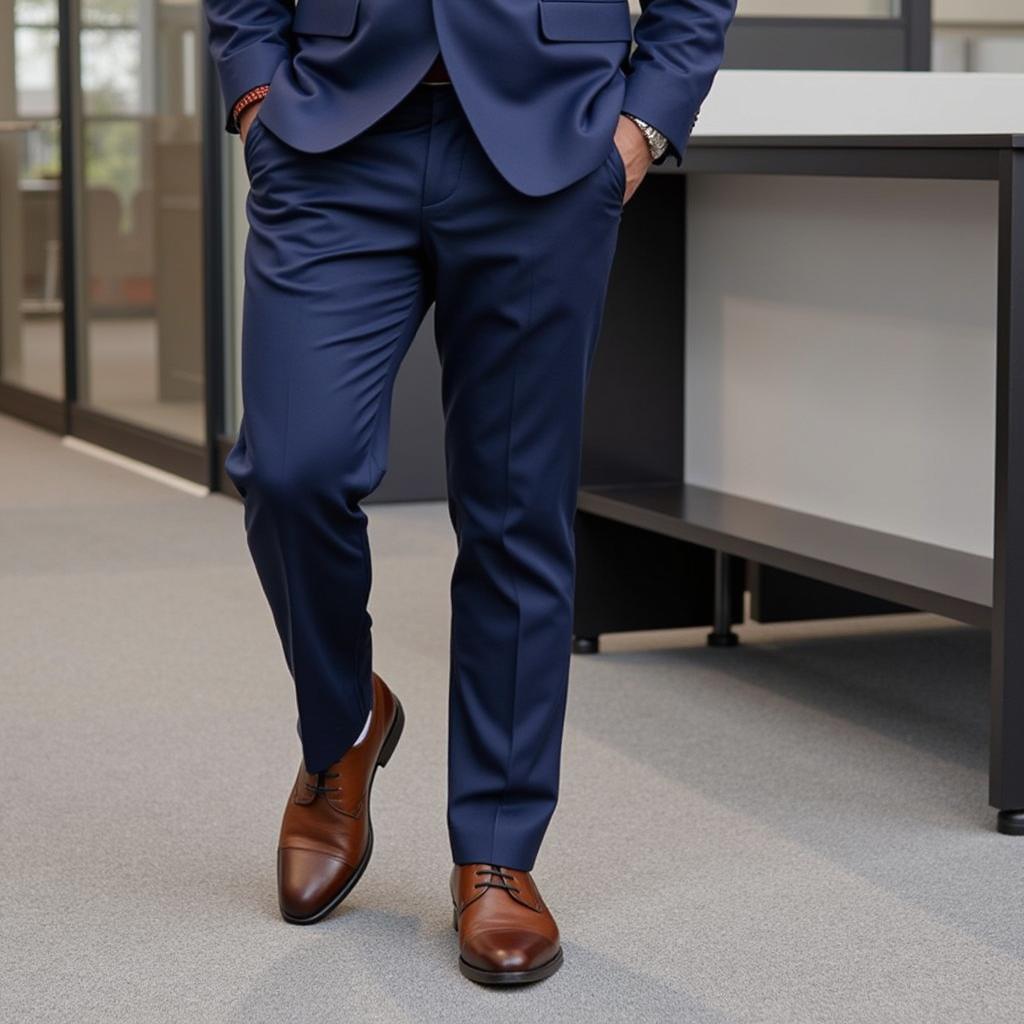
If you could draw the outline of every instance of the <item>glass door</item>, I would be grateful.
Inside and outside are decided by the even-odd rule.
[[[65,386],[63,289],[62,284],[61,130],[58,73],[58,0],[0,0],[0,389],[0,407],[57,428],[62,421]]]
[[[80,5],[78,23],[81,123],[81,322],[77,342],[77,392],[73,419],[74,433],[101,434],[113,444],[119,423],[135,441],[163,438],[203,455],[206,439],[203,153],[202,81],[205,56],[199,0],[73,0]]]

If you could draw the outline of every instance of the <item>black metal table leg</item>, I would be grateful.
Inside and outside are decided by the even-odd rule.
[[[715,647],[731,647],[737,645],[739,641],[737,634],[731,630],[733,601],[731,573],[731,557],[720,551],[715,551],[715,583],[713,628],[707,638],[708,645]]]
[[[1002,156],[1000,185],[998,337],[997,342],[996,457],[992,633],[992,658],[990,804],[1000,810],[996,825],[1001,833],[1024,836],[1024,153],[1016,149]]]

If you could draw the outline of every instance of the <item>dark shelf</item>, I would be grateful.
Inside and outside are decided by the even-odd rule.
[[[689,485],[665,484],[639,487],[583,487],[578,498],[580,510],[874,596],[983,627],[990,626],[993,582],[991,559]]]
[[[817,135],[812,134],[794,135],[693,135],[688,146],[700,148],[848,148],[877,150],[886,149],[1024,149],[1024,135],[1013,133],[1000,133],[902,134],[880,134]]]
[[[711,173],[916,178],[944,180],[999,180],[1003,155],[1024,149],[1024,135],[1007,133],[1003,134],[896,135],[766,135],[750,136],[728,135],[694,135],[689,142],[681,168],[670,160],[651,169],[662,174],[700,174]]]

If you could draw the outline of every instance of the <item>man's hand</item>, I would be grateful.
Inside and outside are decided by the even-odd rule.
[[[646,174],[652,162],[649,148],[645,137],[636,124],[624,115],[619,115],[614,138],[614,143],[618,148],[626,169],[627,183],[622,205],[629,201]]]
[[[257,111],[264,101],[262,99],[254,102],[245,107],[239,116],[239,131],[241,142],[244,146],[249,127]]]

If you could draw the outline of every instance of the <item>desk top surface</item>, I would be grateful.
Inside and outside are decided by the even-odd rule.
[[[1024,149],[1024,134],[1008,133],[884,134],[837,134],[833,135],[815,134],[717,134],[693,135],[689,144],[694,147],[765,148],[873,149],[1000,150]]]
[[[758,71],[722,70],[703,104],[693,139],[729,137],[768,138],[778,145],[796,144],[784,140],[843,138],[845,145],[878,145],[878,140],[915,139],[918,145],[934,144],[941,138],[946,146],[1006,147],[1008,140],[1024,136],[1024,74],[873,72]]]

